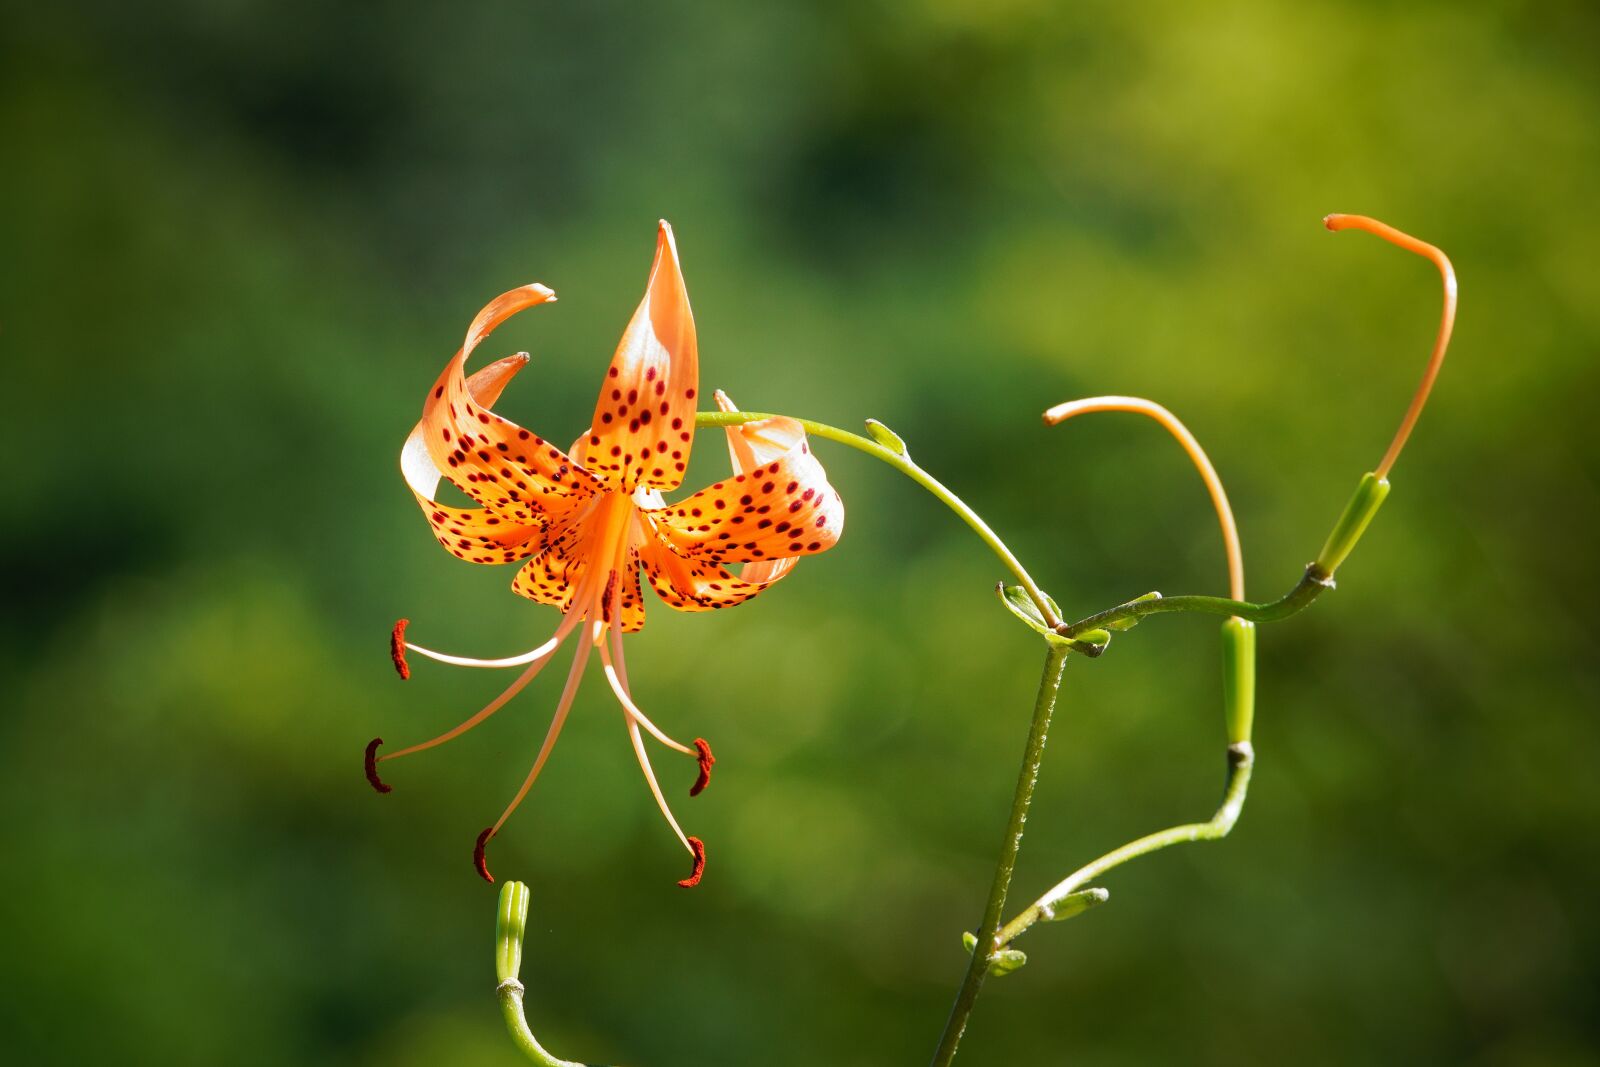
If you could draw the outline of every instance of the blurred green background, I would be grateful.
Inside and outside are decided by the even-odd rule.
[[[146,5],[66,2],[13,9],[0,42],[0,333],[7,389],[0,805],[0,1043],[14,1064],[515,1064],[491,999],[493,891],[470,872],[470,843],[521,781],[560,686],[558,672],[468,738],[386,769],[394,794],[375,797],[359,772],[363,744],[427,737],[480,705],[501,679],[424,663],[400,686],[384,654],[390,623],[405,614],[425,644],[495,656],[542,641],[556,616],[509,593],[511,570],[458,563],[435,545],[395,469],[400,443],[472,313],[492,294],[539,279],[562,301],[514,322],[484,354],[535,353],[500,409],[560,442],[584,429],[601,371],[643,287],[657,216],[674,221],[700,329],[703,380],[741,403],[852,426],[877,416],[1000,529],[1071,615],[1147,591],[1221,592],[1221,548],[1201,485],[1158,428],[1124,415],[1041,428],[1043,407],[1081,394],[1144,393],[1173,407],[1209,447],[1239,511],[1252,595],[1287,590],[1393,429],[1433,338],[1439,299],[1433,268],[1366,235],[1325,233],[1326,211],[1372,213],[1448,249],[1462,278],[1457,343],[1384,510],[1330,598],[1263,634],[1258,773],[1245,817],[1227,842],[1166,853],[1110,877],[1111,906],[1023,939],[1032,963],[986,991],[963,1049],[969,1063],[1600,1063],[1600,660],[1597,643],[1600,80],[1592,4],[961,3],[344,5],[195,0]],[[959,934],[978,922],[1026,728],[1041,650],[993,601],[996,561],[932,499],[865,456],[820,447],[850,514],[844,542],[750,606],[708,617],[653,610],[630,652],[637,697],[666,730],[716,743],[717,783],[678,812],[711,849],[705,885],[678,891],[685,860],[653,811],[606,688],[592,676],[544,779],[494,847],[496,872],[531,882],[530,1017],[557,1052],[598,1062],[887,1065],[925,1062],[965,962]],[[1071,665],[1015,889],[1015,908],[1081,862],[1137,833],[1211,812],[1222,769],[1215,621],[1166,617]],[[724,468],[720,442],[701,438],[692,485]],[[666,761],[668,792],[680,797],[693,772]]]

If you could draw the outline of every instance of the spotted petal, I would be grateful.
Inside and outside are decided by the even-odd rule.
[[[591,497],[600,484],[563,452],[536,435],[489,410],[489,405],[516,368],[504,373],[492,395],[481,401],[464,377],[463,367],[477,345],[496,327],[517,312],[554,299],[554,292],[536,283],[501,295],[480,311],[471,324],[464,343],[442,373],[428,397],[418,429],[433,467],[484,506],[499,511],[503,518],[534,523],[541,514],[562,512],[575,499]]]
[[[615,353],[597,403],[586,450],[587,466],[609,488],[631,493],[638,486],[667,491],[681,484],[690,454],[698,376],[696,331],[669,224],[660,222],[657,248],[646,292]]]
[[[771,461],[709,487],[674,505],[650,513],[661,539],[682,557],[719,564],[768,561],[822,552],[836,543],[842,531],[845,514],[841,498],[828,482],[823,468],[811,453],[802,427],[795,420],[780,417],[769,420],[760,440],[773,450],[785,443],[788,447]],[[746,575],[749,579],[772,580],[772,575]]]
[[[646,577],[654,590],[667,605],[677,610],[689,612],[708,611],[736,605],[750,599],[762,591],[768,583],[748,582],[715,564],[685,558],[679,555],[661,538],[652,538],[641,547],[639,557]]]

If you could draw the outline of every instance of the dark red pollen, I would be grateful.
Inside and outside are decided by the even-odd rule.
[[[706,788],[711,778],[712,768],[716,761],[708,742],[702,738],[695,738],[694,745],[697,751],[697,758],[699,766],[699,774],[697,780],[691,787],[689,793],[691,797],[697,796]]]
[[[705,847],[700,838],[691,836],[687,838],[693,852],[693,867],[690,875],[677,883],[680,887],[692,888],[698,885],[703,875],[705,866]]]
[[[383,782],[377,772],[377,751],[383,742],[382,737],[375,737],[367,746],[365,752],[365,774],[368,781],[377,793],[382,794],[392,792],[392,787]]]
[[[495,880],[487,867],[485,850],[487,843],[495,831],[491,827],[485,829],[479,834],[475,844],[473,855],[474,866],[478,874],[486,881],[493,884]]]
[[[391,658],[399,677],[403,680],[409,680],[410,672],[405,655],[406,648],[404,634],[408,623],[407,619],[402,618],[395,623],[391,636]]]

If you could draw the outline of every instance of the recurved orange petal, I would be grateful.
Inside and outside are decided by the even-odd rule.
[[[628,326],[611,363],[597,403],[585,454],[587,467],[609,488],[631,493],[638,485],[665,491],[680,485],[689,459],[698,384],[697,342],[694,322],[680,269],[671,227],[663,220],[659,227],[657,248],[645,296]]]
[[[778,458],[706,488],[677,504],[650,513],[661,539],[682,557],[715,563],[758,562],[818,553],[834,545],[842,532],[844,517],[843,501],[828,482],[824,470],[811,452],[802,427],[795,420],[781,417],[768,420],[762,436],[769,441],[789,443]]]
[[[435,468],[484,506],[520,521],[533,521],[535,516],[559,508],[562,502],[594,495],[600,484],[562,451],[537,435],[490,411],[489,406],[518,367],[497,371],[506,361],[502,360],[472,376],[471,382],[493,383],[492,394],[480,397],[464,376],[463,367],[477,345],[499,325],[519,311],[554,299],[554,292],[535,283],[501,295],[479,312],[470,325],[464,344],[443,371],[427,399],[419,427],[421,439]]]

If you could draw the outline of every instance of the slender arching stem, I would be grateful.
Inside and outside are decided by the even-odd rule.
[[[1054,626],[1061,622],[1049,601],[1012,551],[984,520],[954,493],[910,459],[909,455],[857,434],[807,419],[795,419],[809,434],[847,445],[880,460],[914,480],[959,516],[989,547],[1014,575],[1048,624]],[[696,427],[728,427],[778,417],[770,413],[733,411],[729,412],[699,412],[696,416]]]

